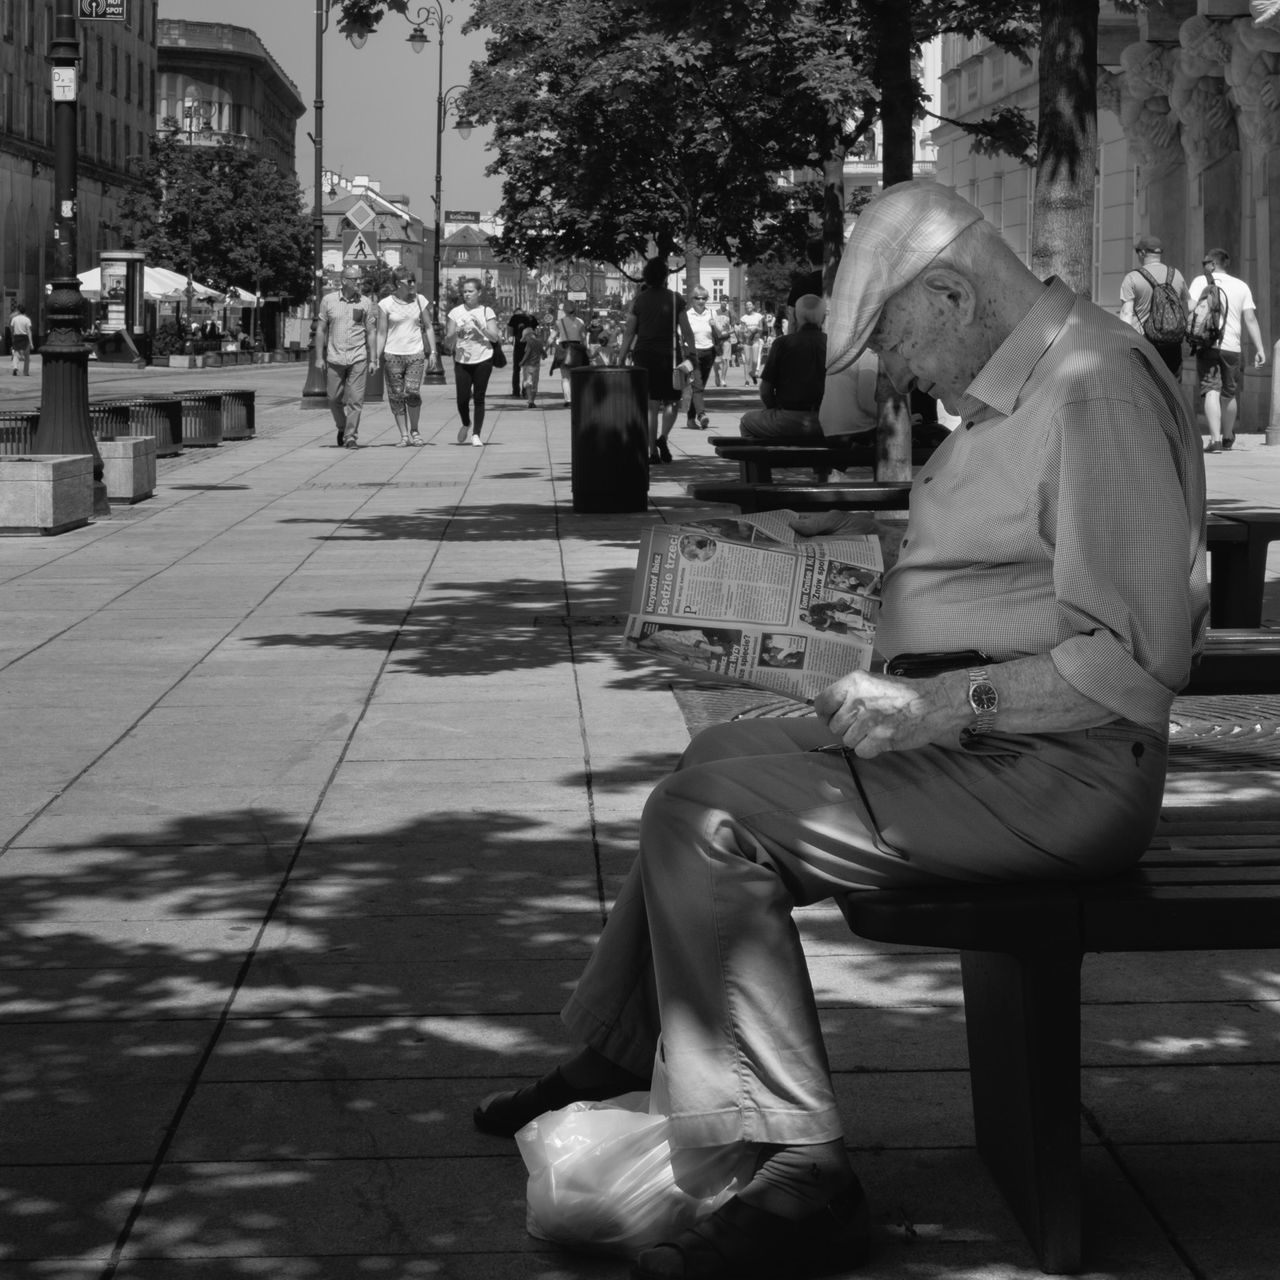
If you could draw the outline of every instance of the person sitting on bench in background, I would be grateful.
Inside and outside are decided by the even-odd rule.
[[[1198,438],[1177,385],[1145,339],[1058,280],[1041,283],[974,207],[940,183],[918,181],[893,186],[869,202],[852,231],[830,302],[829,368],[845,369],[869,346],[901,394],[917,383],[962,420],[916,477],[902,549],[884,577],[877,649],[915,676],[850,671],[817,696],[814,717],[741,720],[702,731],[645,803],[638,855],[562,1018],[583,1049],[533,1085],[486,1099],[474,1114],[482,1131],[510,1135],[540,1112],[645,1086],[659,1041],[669,1083],[671,1144],[678,1149],[742,1142],[756,1150],[756,1177],[701,1224],[639,1254],[633,1276],[721,1280],[808,1275],[857,1265],[868,1249],[869,1213],[847,1151],[793,908],[847,891],[1084,879],[1119,873],[1144,853],[1161,811],[1170,706],[1203,642],[1207,616],[1204,473]],[[871,513],[818,513],[800,532],[873,525]]]
[[[822,438],[819,414],[825,380],[826,354],[826,336],[821,330],[827,307],[822,297],[809,294],[798,299],[795,305],[797,329],[772,343],[761,374],[760,393],[763,408],[750,410],[741,418],[740,431],[745,438],[803,437]]]

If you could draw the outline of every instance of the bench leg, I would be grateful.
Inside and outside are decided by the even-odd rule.
[[[1081,1267],[1080,1152],[1080,955],[1060,961],[967,950],[961,954],[976,1144],[1045,1270],[1048,1274],[1073,1274]]]

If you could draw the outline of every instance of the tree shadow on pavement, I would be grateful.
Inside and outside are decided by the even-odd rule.
[[[255,1275],[268,1257],[276,1275],[314,1280],[370,1274],[356,1265],[381,1256],[395,1276],[416,1276],[410,1260],[473,1253],[535,1255],[541,1247],[524,1235],[524,1171],[510,1146],[474,1132],[469,1111],[486,1090],[544,1069],[565,1044],[556,1014],[576,979],[632,855],[636,814],[596,819],[495,806],[450,808],[451,797],[424,793],[416,815],[360,826],[334,800],[297,841],[297,817],[269,809],[225,808],[134,831],[122,823],[90,842],[12,849],[0,863],[4,968],[0,972],[0,1096],[7,1105],[0,1201],[10,1208],[1,1256],[9,1260],[107,1256],[118,1242],[161,1277],[172,1260],[223,1257],[222,1275]],[[906,1122],[922,1148],[968,1144],[955,956],[853,946],[835,910],[817,907],[801,914],[842,1098],[871,1098],[852,1138],[885,1166]],[[1132,966],[1109,999],[1122,1005],[1131,1059],[1160,1060],[1161,1031],[1202,1038],[1176,1065],[1212,1062],[1222,1004],[1195,1009],[1137,1008]],[[1278,1000],[1270,957],[1238,957],[1183,972],[1210,1000],[1217,985],[1239,1000]],[[906,1097],[946,1085],[948,1137],[937,1133],[936,1104],[918,1117],[892,1100],[904,1046],[925,1055],[924,1074],[905,1064]],[[593,775],[603,796],[652,779],[669,761],[639,756]],[[1123,1086],[1165,1106],[1196,1088],[1186,1074]],[[555,1255],[556,1276],[616,1275],[618,1268]],[[985,1228],[969,1237],[973,1257],[989,1257],[998,1239]],[[1275,1003],[1253,1028],[1260,1041],[1275,1037]],[[966,1206],[973,1180],[950,1170],[948,1183]],[[979,1181],[979,1216],[996,1212],[995,1191]],[[1250,1165],[1254,1175],[1280,1176],[1264,1150]],[[1249,1123],[1272,1123],[1261,1099]],[[998,1247],[1022,1258],[1023,1246],[1006,1238]],[[1225,794],[1234,783],[1226,776],[1206,783]],[[966,1221],[956,1202],[936,1210]],[[1254,1056],[1236,1037],[1234,1055]]]
[[[295,525],[315,524],[318,528],[317,538],[327,542],[437,541],[466,543],[540,541],[552,542],[567,537],[582,537],[614,547],[634,547],[640,530],[653,520],[650,513],[621,513],[607,517],[578,517],[564,506],[548,503],[474,505],[462,509],[444,503],[438,508],[423,508],[411,513],[400,512],[351,517],[334,530],[332,520],[306,517],[285,517],[279,523]]]

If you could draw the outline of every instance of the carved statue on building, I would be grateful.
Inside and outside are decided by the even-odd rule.
[[[1280,29],[1280,0],[1250,0],[1250,9],[1256,26]]]
[[[1172,112],[1168,94],[1172,84],[1175,50],[1158,44],[1139,42],[1124,48],[1121,56],[1122,74],[1099,71],[1099,104],[1115,112],[1138,162],[1137,181],[1140,189],[1165,176],[1183,160],[1178,121]]]
[[[1185,21],[1180,28],[1180,49],[1173,63],[1173,78],[1169,96],[1171,106],[1181,125],[1181,136],[1190,176],[1194,177],[1238,148],[1238,133],[1225,78],[1226,68],[1231,56],[1231,24],[1198,15]]]
[[[1226,69],[1226,79],[1238,108],[1240,132],[1257,151],[1269,151],[1280,145],[1280,19],[1273,26],[1259,26],[1250,18],[1241,18],[1232,23],[1232,55]]]

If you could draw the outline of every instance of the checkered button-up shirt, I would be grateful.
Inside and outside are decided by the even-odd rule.
[[[1165,732],[1173,693],[1184,685],[1207,626],[1208,596],[1205,557],[1205,483],[1199,442],[1177,386],[1134,331],[1054,280],[969,386],[962,407],[962,423],[915,478],[903,554],[885,581],[878,647],[887,658],[903,652],[979,649],[998,661],[1049,653],[1060,675],[1078,691],[1127,719]]]

